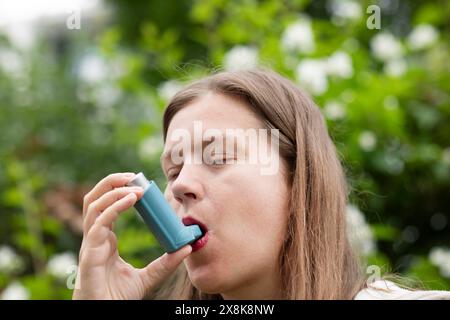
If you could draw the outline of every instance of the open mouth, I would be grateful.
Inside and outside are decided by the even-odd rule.
[[[207,226],[201,222],[193,218],[188,216],[189,217],[183,217],[182,222],[185,226],[194,225],[194,224],[198,225],[201,230],[202,234],[202,236],[192,243],[191,244],[193,250],[192,251],[194,252],[199,250],[205,246],[209,238],[209,234]]]

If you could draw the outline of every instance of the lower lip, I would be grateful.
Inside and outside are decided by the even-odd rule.
[[[207,244],[209,237],[209,230],[204,236],[193,243],[191,244],[192,250],[192,252],[195,252],[201,249]]]

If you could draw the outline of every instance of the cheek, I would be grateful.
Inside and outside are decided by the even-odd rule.
[[[272,194],[261,198],[257,198],[255,197],[253,202],[248,204],[249,205],[247,218],[247,230],[243,230],[242,235],[247,239],[243,241],[249,241],[249,248],[255,252],[258,252],[263,255],[268,255],[272,256],[278,253],[278,251],[284,238],[287,220],[287,213],[284,206],[279,202],[281,201]]]
[[[222,231],[226,233],[227,239],[234,246],[239,246],[238,251],[248,251],[247,254],[270,251],[272,254],[278,250],[284,237],[288,214],[287,197],[289,193],[288,189],[281,176],[276,175],[270,176],[266,176],[260,175],[259,170],[256,166],[243,166],[240,168],[233,168],[234,173],[223,179],[226,187],[222,190],[228,190],[226,194],[222,193],[216,201],[225,207],[223,215],[220,219],[224,228]]]

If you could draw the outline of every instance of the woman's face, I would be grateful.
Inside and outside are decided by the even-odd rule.
[[[260,157],[256,162],[249,160],[250,156],[258,154],[263,144],[256,145],[226,136],[226,129],[250,129],[256,131],[263,128],[262,123],[240,99],[210,92],[194,101],[177,112],[169,125],[164,152],[170,152],[174,147],[183,145],[184,150],[181,164],[170,156],[163,158],[162,165],[168,180],[165,196],[175,210],[180,218],[191,217],[204,224],[208,231],[208,240],[205,246],[194,252],[184,261],[190,278],[195,287],[206,293],[221,293],[224,297],[246,292],[250,295],[254,293],[270,295],[279,283],[278,258],[285,234],[288,214],[288,199],[290,192],[284,175],[285,165],[278,156],[276,148],[272,147],[272,160],[279,159],[279,167],[275,172],[262,174],[268,163],[262,163]],[[211,151],[214,142],[210,144],[209,160],[224,159],[228,161],[239,156],[237,150],[245,151],[245,160],[241,163],[212,163],[201,156],[208,147],[208,141],[195,140],[195,135],[204,134],[207,129],[219,129],[224,140],[223,151]],[[188,132],[194,141],[180,143],[180,139],[172,141],[172,137],[182,132]],[[201,161],[187,161],[189,151],[198,155],[199,149]],[[236,148],[225,148],[226,143],[237,141]],[[269,138],[263,139],[266,149],[273,145]],[[218,132],[216,132],[214,141],[218,144]]]

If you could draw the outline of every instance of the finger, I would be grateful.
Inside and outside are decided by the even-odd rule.
[[[82,242],[79,252],[78,260],[80,264],[86,259],[84,255],[87,249],[89,250],[91,256],[96,255],[95,250],[101,250],[100,246],[107,241],[112,246],[111,251],[117,250],[117,240],[116,236],[113,231],[107,228],[97,226],[94,230],[90,230],[89,234],[84,236]]]
[[[135,174],[131,172],[125,173],[117,173],[111,174],[107,176],[97,183],[91,191],[85,195],[84,199],[83,208],[83,218],[87,211],[89,204],[96,200],[100,197],[105,193],[118,187],[123,187],[127,182],[131,181]]]
[[[90,232],[82,252],[80,250],[80,256],[79,263],[84,269],[96,266],[104,266],[106,260],[113,256],[114,254],[118,255],[117,246],[117,238],[115,234],[111,231],[106,228],[102,227],[93,227]]]
[[[166,253],[157,259],[152,262],[144,268],[140,270],[141,277],[146,288],[151,288],[157,285],[175,271],[181,262],[192,252],[192,247],[189,245],[187,245],[172,253]]]
[[[87,233],[84,233],[83,239],[80,250],[80,259],[81,259],[86,246],[97,246],[104,242],[108,233],[112,233],[112,226],[113,222],[118,218],[119,213],[124,211],[130,207],[135,203],[137,198],[134,193],[131,193],[119,200],[114,203],[103,212],[95,221]]]
[[[85,260],[83,259],[84,251],[85,251],[89,249],[91,250],[99,247],[105,243],[108,238],[111,231],[107,228],[98,225],[94,225],[90,230],[86,237],[83,241],[82,247],[80,251],[80,260]]]
[[[143,195],[143,189],[139,187],[123,187],[121,188],[117,188],[104,194],[98,199],[89,205],[89,208],[84,219],[83,224],[83,238],[79,254],[81,259],[81,257],[86,243],[85,239],[95,221],[100,214],[104,210],[116,201],[122,198],[134,190],[135,194],[136,194],[138,199]],[[112,231],[113,226],[112,223],[109,229]]]
[[[120,187],[122,188],[117,188],[106,193],[96,200],[89,205],[88,209],[83,222],[83,232],[86,234],[102,211],[106,210],[110,206],[115,202],[119,200],[132,192],[134,192],[139,200],[143,193],[143,188],[139,187]]]
[[[118,218],[119,214],[134,205],[137,200],[135,193],[131,193],[123,198],[117,201],[107,208],[96,220],[94,224],[105,227],[110,229],[113,222]]]

